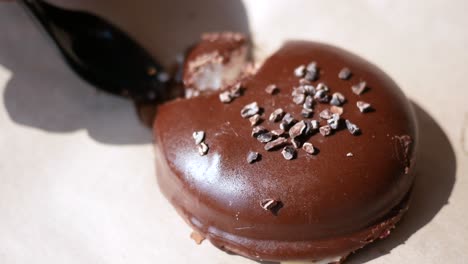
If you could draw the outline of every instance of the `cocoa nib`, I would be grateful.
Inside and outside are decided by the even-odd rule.
[[[231,97],[236,98],[241,96],[244,90],[244,88],[240,82],[236,84],[230,89],[229,93],[230,92]]]
[[[331,118],[333,113],[328,109],[324,109],[321,113],[320,111],[319,117],[323,119],[327,120]]]
[[[206,155],[208,153],[209,149],[208,145],[203,142],[201,142],[198,146],[197,144],[199,154],[202,156]]]
[[[193,131],[192,137],[194,138],[195,142],[196,146],[197,145],[203,142],[203,141],[205,137],[205,132],[203,131],[195,131],[194,133]]]
[[[330,112],[334,114],[342,115],[344,111],[342,107],[332,105],[330,108]]]
[[[367,86],[366,82],[362,81],[360,83],[356,84],[351,87],[353,93],[357,94],[355,95],[360,95],[366,90],[366,86]]]
[[[256,138],[257,136],[263,133],[269,132],[268,131],[265,127],[261,126],[256,126],[254,127],[253,127],[251,135]]]
[[[271,133],[276,136],[281,136],[285,135],[285,131],[282,129],[274,129],[276,130],[272,130]]]
[[[278,207],[281,207],[281,203],[279,200],[268,198],[269,199],[264,199],[260,201],[260,206],[265,210],[275,212],[273,211],[277,211]]]
[[[287,113],[283,118],[280,124],[280,129],[281,129],[285,131],[289,130],[289,128],[297,122],[292,116],[291,114]]]
[[[323,90],[317,90],[314,96],[314,99],[321,103],[327,103],[329,100],[329,96],[327,90]]]
[[[281,120],[285,114],[284,110],[281,108],[279,108],[275,110],[270,114],[269,119],[271,121],[276,122]]]
[[[282,153],[283,157],[287,160],[291,160],[295,158],[296,154],[296,152],[295,148],[290,146],[285,146],[287,147],[284,147],[281,153]]]
[[[255,126],[259,124],[262,121],[260,115],[258,114],[256,114],[254,115],[249,118],[249,123],[250,121],[251,126]]]
[[[190,236],[192,240],[193,239],[197,245],[200,245],[205,239],[205,237],[199,233],[195,231],[193,231]]]
[[[301,121],[297,123],[290,128],[289,133],[290,137],[293,139],[300,136],[304,135],[305,129],[306,131],[306,123],[303,121]]]
[[[362,101],[357,101],[356,106],[358,107],[359,111],[363,113],[367,112],[371,110],[371,105],[369,103]]]
[[[278,86],[274,84],[272,84],[268,85],[265,89],[266,93],[271,94],[269,95],[273,95],[279,92],[279,90]]]
[[[306,96],[303,104],[303,108],[305,109],[312,110],[313,108],[313,97],[311,95],[307,95],[309,96]]]
[[[295,104],[299,105],[304,103],[306,95],[305,97],[305,94],[299,94],[292,97],[294,98],[292,99]]]
[[[253,102],[243,107],[240,113],[241,113],[241,117],[246,118],[248,118],[258,113],[260,109],[257,102]]]
[[[295,76],[299,78],[300,78],[304,76],[306,72],[306,69],[305,65],[301,65],[296,68],[295,67],[294,74]]]
[[[341,117],[337,114],[332,114],[332,117],[331,118],[327,120],[328,125],[334,130],[338,129],[340,118]]]
[[[314,111],[311,109],[303,108],[301,111],[301,116],[303,116],[305,118],[309,118],[313,115]]]
[[[257,136],[257,140],[262,143],[266,143],[271,141],[272,139],[273,141],[274,135],[270,132],[265,132],[267,133],[262,133]]]
[[[250,165],[251,164],[255,162],[260,158],[260,154],[258,152],[250,151],[249,152],[247,156],[247,161]]]
[[[303,144],[302,148],[307,154],[312,155],[315,153],[315,149],[313,145],[314,144],[312,144],[308,142],[307,142]]]
[[[339,78],[343,80],[346,80],[350,78],[352,74],[350,69],[346,67],[342,69],[341,70],[338,75]]]
[[[319,128],[319,130],[320,134],[324,136],[329,136],[331,134],[331,130],[332,130],[330,126],[328,125],[326,125]]]
[[[278,137],[278,138],[274,140],[267,143],[264,147],[264,149],[268,151],[273,150],[279,147],[281,147],[287,144],[288,142],[287,138],[283,137]]]
[[[229,103],[233,101],[233,97],[231,95],[229,91],[224,91],[219,94],[219,98],[222,103]]]
[[[332,94],[332,99],[330,100],[330,104],[337,106],[341,106],[346,100],[345,96],[342,94],[338,92],[336,92]]]
[[[349,132],[354,135],[358,135],[360,132],[360,128],[356,125],[354,124],[350,121],[349,120],[345,120],[346,126]]]

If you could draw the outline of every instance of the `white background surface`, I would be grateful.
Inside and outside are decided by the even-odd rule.
[[[49,40],[16,3],[0,3],[0,10],[0,182],[0,264],[33,263],[254,263],[241,257],[227,255],[205,242],[199,247],[189,238],[190,231],[158,191],[154,174],[151,132],[138,122],[131,102],[99,92],[76,76],[65,64]],[[114,1],[112,9],[106,9],[106,2],[83,1],[79,4],[57,0],[73,7],[91,8],[126,29],[155,56],[165,63],[196,37],[200,31],[226,29],[250,31],[254,35],[256,57],[262,59],[287,39],[296,38],[324,41],[343,47],[359,54],[383,68],[402,88],[415,105],[421,132],[418,172],[412,207],[406,218],[387,240],[376,243],[350,259],[350,263],[466,263],[468,256],[468,204],[468,66],[468,29],[468,1],[389,1],[383,0],[361,1],[257,0],[243,1],[199,0],[197,5],[181,5],[182,1],[143,1],[139,4]]]

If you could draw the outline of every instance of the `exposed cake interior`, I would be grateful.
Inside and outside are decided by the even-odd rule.
[[[244,72],[248,63],[249,46],[245,36],[239,33],[224,32],[222,33],[214,33],[204,34],[201,38],[200,42],[195,45],[189,52],[184,67],[183,81],[186,89],[186,99],[203,93],[208,93],[220,90],[224,87],[232,84],[239,79]]]

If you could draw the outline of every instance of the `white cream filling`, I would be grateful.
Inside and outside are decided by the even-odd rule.
[[[202,66],[200,68],[192,77],[193,83],[194,88],[200,91],[216,91],[220,89],[227,84],[231,84],[238,79],[242,72],[247,62],[247,47],[244,46],[231,54],[228,62],[224,64],[221,60],[217,60],[208,62]]]

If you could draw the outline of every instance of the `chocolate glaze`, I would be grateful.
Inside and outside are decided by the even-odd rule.
[[[228,105],[219,101],[218,94],[206,95],[186,100],[180,99],[160,106],[154,125],[154,134],[156,142],[157,176],[161,190],[186,221],[196,230],[218,247],[250,258],[273,261],[296,260],[320,260],[328,257],[345,256],[387,233],[401,217],[406,208],[410,190],[413,182],[414,151],[416,147],[416,130],[412,108],[403,93],[389,77],[375,66],[357,56],[333,46],[310,42],[288,42],[265,62],[255,75],[244,81],[245,94]],[[251,136],[251,128],[248,120],[241,118],[240,111],[245,105],[255,101],[264,109],[264,119],[279,106],[299,120],[301,108],[292,102],[291,91],[299,83],[293,72],[296,67],[316,60],[321,75],[315,83],[325,82],[333,92],[341,92],[347,99],[342,117],[350,120],[361,128],[362,134],[354,137],[344,128],[327,137],[315,134],[308,141],[321,151],[316,155],[308,155],[303,151],[299,151],[296,159],[288,161],[283,158],[280,150],[268,152],[263,149],[263,145]],[[199,129],[206,132],[205,142],[209,145],[208,155],[200,156],[191,134]],[[281,200],[283,206],[276,214],[262,209],[258,202],[268,198]],[[360,96],[353,94],[350,87],[362,80],[367,82],[369,88]],[[363,115],[355,105],[359,99],[372,104],[374,111]],[[261,153],[261,160],[250,165],[246,160],[247,153],[252,150]],[[338,79],[338,73],[344,66],[351,69],[352,77],[348,80]],[[268,95],[264,88],[274,82],[281,91],[276,95]],[[320,104],[315,107],[314,119],[318,119],[318,113],[330,105]],[[277,129],[279,124],[266,121],[261,124],[269,129]]]

